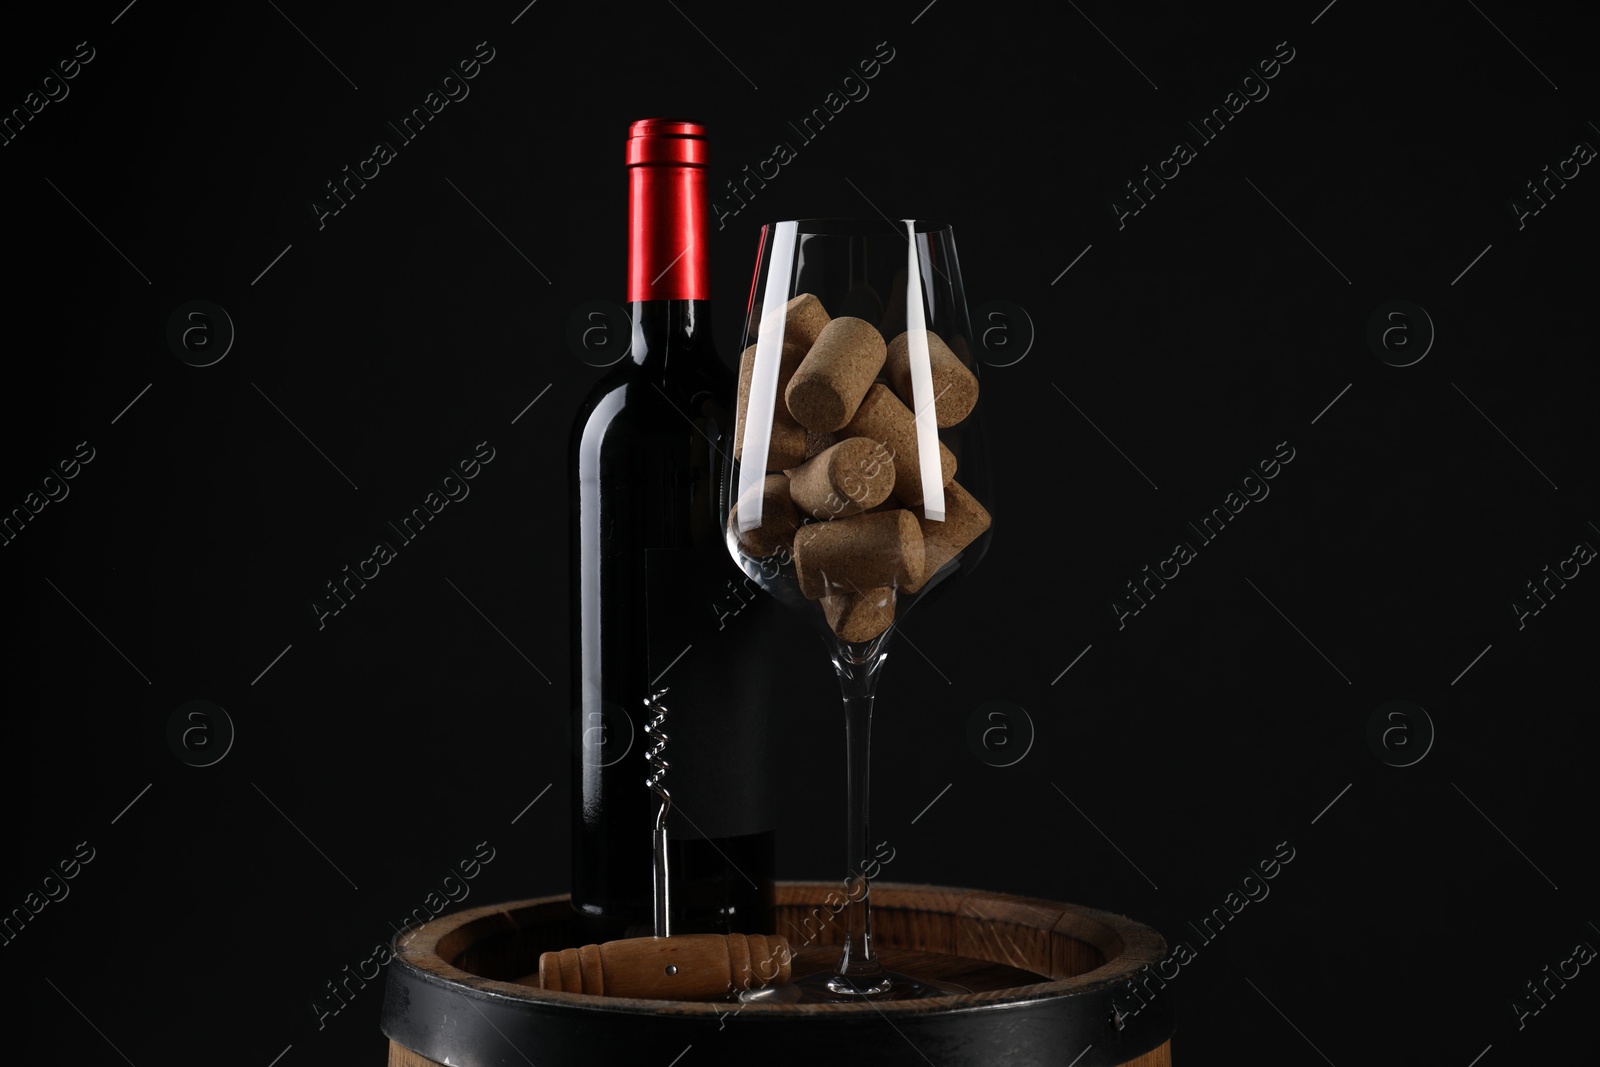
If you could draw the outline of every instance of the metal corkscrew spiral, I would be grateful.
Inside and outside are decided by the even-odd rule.
[[[663,781],[671,767],[664,755],[669,738],[662,728],[669,711],[662,701],[669,689],[663,688],[644,699],[644,703],[651,715],[643,729],[654,739],[644,754],[651,771],[645,784],[661,801],[655,817],[653,836],[654,920],[655,936],[665,937],[670,935],[670,902],[668,864],[667,817],[671,807],[671,796]]]

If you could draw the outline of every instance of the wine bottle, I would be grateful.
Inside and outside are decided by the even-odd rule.
[[[627,141],[630,350],[594,387],[579,410],[570,444],[575,514],[572,530],[572,902],[582,940],[595,942],[652,933],[652,829],[658,799],[646,788],[649,698],[666,707],[671,883],[672,933],[772,933],[775,800],[773,726],[768,701],[777,681],[767,598],[747,589],[725,546],[719,499],[732,436],[735,381],[713,348],[709,307],[707,149],[703,126],[653,118],[632,123]]]

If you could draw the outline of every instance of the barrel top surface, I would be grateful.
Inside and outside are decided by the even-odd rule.
[[[1153,929],[1121,915],[1076,905],[978,890],[885,882],[872,884],[873,912],[900,910],[949,915],[980,924],[1020,924],[1048,935],[1059,934],[1092,945],[1106,962],[1084,973],[1001,989],[920,1000],[807,1004],[803,1005],[648,999],[559,992],[475,974],[450,962],[474,945],[497,936],[531,934],[570,904],[565,894],[481,906],[452,913],[400,932],[394,939],[394,960],[423,978],[473,992],[484,998],[580,1007],[589,1011],[715,1018],[736,1007],[742,1019],[783,1018],[810,1015],[833,1017],[867,1014],[895,1017],[939,1013],[992,1011],[1009,1005],[1095,993],[1125,984],[1144,967],[1154,965],[1166,952],[1165,940]],[[835,882],[782,882],[778,884],[778,903],[809,906],[838,891]]]
[[[809,1067],[837,1059],[842,1047],[871,1048],[874,1062],[921,1067],[925,1061],[956,1067],[1059,1064],[1076,1054],[1075,1067],[1164,1064],[1161,1051],[1176,1027],[1176,1004],[1156,972],[1167,947],[1157,931],[1118,914],[1070,904],[977,890],[883,882],[872,885],[874,942],[888,968],[973,990],[920,1000],[774,1003],[606,996],[541,989],[534,969],[540,952],[569,948],[577,926],[568,896],[556,895],[471,908],[399,932],[385,980],[382,1032],[413,1061],[462,1067],[594,1067],[659,1067],[678,1049],[704,1042],[726,1063],[758,1060],[769,1067]],[[838,882],[779,882],[775,887],[776,919],[796,950],[794,977],[829,969],[840,948],[844,895]]]

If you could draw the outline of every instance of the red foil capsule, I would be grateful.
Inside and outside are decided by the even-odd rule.
[[[627,300],[709,300],[707,150],[704,127],[696,123],[648,118],[631,123],[626,151],[629,180],[629,231]]]

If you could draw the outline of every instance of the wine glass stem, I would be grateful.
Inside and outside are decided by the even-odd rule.
[[[841,685],[846,718],[847,748],[847,871],[846,902],[847,938],[835,973],[850,978],[874,977],[883,973],[883,967],[873,954],[870,927],[870,883],[865,870],[869,845],[870,733],[878,664],[874,663],[857,673],[841,671]]]

